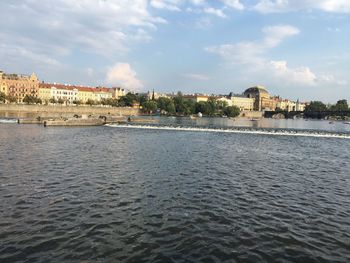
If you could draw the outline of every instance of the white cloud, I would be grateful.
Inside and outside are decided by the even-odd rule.
[[[227,17],[221,9],[218,9],[210,7],[207,7],[203,9],[204,14],[205,13],[214,15],[222,18],[226,18]]]
[[[132,91],[139,91],[143,86],[142,82],[137,78],[137,74],[136,73],[131,67],[128,63],[118,63],[113,66],[114,67],[109,68],[109,69],[107,73],[107,78],[106,80],[108,84],[116,86],[120,86],[124,88],[126,88]]]
[[[171,11],[181,11],[181,9],[176,5],[180,2],[176,0],[151,0],[150,3],[150,5],[154,8],[159,9],[163,9]]]
[[[350,1],[348,0],[290,0],[260,0],[254,7],[254,9],[262,13],[271,13],[286,12],[304,10],[316,9],[321,10],[327,12],[346,13],[350,13]]]
[[[263,54],[268,50],[279,45],[283,40],[291,36],[295,35],[299,33],[299,29],[289,25],[279,25],[277,26],[271,26],[265,27],[261,30],[264,34],[264,38],[260,41],[244,41],[233,44],[227,44],[211,47],[206,48],[206,51],[219,54],[223,58],[233,64],[253,64],[257,67],[262,66],[267,63],[263,57]]]
[[[225,5],[227,7],[239,10],[243,10],[245,8],[243,4],[239,1],[241,0],[221,0]]]
[[[306,66],[289,67],[287,61],[283,60],[277,61],[267,59],[267,53],[272,49],[278,46],[287,38],[299,34],[299,29],[289,25],[279,25],[277,26],[270,26],[262,29],[263,37],[260,41],[248,41],[231,44],[227,44],[205,48],[206,51],[217,54],[236,69],[236,73],[239,74],[250,75],[252,79],[258,77],[258,82],[261,78],[270,82],[281,83],[286,86],[293,84],[300,86],[313,86],[317,84],[323,84],[328,83],[340,84],[342,82],[328,76],[328,79],[321,75],[319,76]]]
[[[265,33],[265,38],[263,43],[266,47],[270,48],[278,46],[284,39],[291,36],[296,35],[300,33],[299,29],[289,25],[279,25],[277,26],[272,26],[264,27],[263,30],[264,35]]]
[[[305,67],[289,68],[287,64],[287,61],[270,61],[273,70],[272,73],[279,78],[284,79],[290,82],[294,83],[308,86],[312,86],[316,84],[317,78],[315,74],[311,71],[309,67]]]
[[[206,75],[200,74],[191,73],[187,73],[187,74],[182,75],[187,78],[199,81],[206,81],[210,79],[211,78]]]
[[[70,1],[66,0],[42,1],[22,0],[24,1],[0,1],[0,15],[3,22],[0,37],[0,43],[13,49],[25,49],[27,52],[18,53],[23,59],[30,56],[34,65],[39,60],[47,64],[57,61],[76,51],[98,54],[107,57],[118,55],[127,52],[134,43],[141,43],[150,41],[152,33],[159,23],[167,23],[164,19],[149,13],[148,8],[148,0],[121,0],[115,1],[93,0],[80,0]],[[0,55],[0,61],[4,60],[4,56],[9,53],[9,49],[3,49]]]

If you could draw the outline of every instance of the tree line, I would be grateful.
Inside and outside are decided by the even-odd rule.
[[[310,102],[310,104],[306,106],[304,113],[304,116],[308,118],[315,118],[322,119],[328,116],[337,116],[341,117],[350,116],[350,111],[349,106],[347,100],[343,99],[342,100],[338,100],[336,104],[331,104],[327,105],[320,101],[314,101]]]
[[[169,115],[189,115],[201,113],[207,116],[222,116],[235,117],[240,114],[240,109],[235,106],[228,106],[227,102],[218,100],[214,97],[209,97],[207,101],[196,102],[192,100],[185,99],[181,92],[178,92],[177,95],[171,98],[161,97],[157,99],[145,100],[141,104],[142,108],[145,113],[151,114],[158,111],[162,114]]]

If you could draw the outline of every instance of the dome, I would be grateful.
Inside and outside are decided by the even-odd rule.
[[[258,95],[260,94],[264,94],[268,95],[269,93],[266,89],[265,87],[261,86],[253,86],[255,87],[251,87],[246,90],[245,89],[244,95],[254,94]]]

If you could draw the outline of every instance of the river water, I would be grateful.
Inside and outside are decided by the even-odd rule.
[[[0,262],[350,262],[350,141],[348,124],[340,123],[291,121],[265,121],[238,126],[255,128],[251,131],[242,129],[227,133],[231,120],[213,119],[192,120],[178,119],[160,119],[161,128],[148,125],[88,127],[84,128],[45,127],[34,125],[19,125],[2,120],[0,127]]]

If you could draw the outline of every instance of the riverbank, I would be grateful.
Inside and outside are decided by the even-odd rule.
[[[135,108],[127,107],[112,107],[90,106],[75,106],[53,105],[36,105],[14,104],[0,104],[0,117],[15,118],[26,118],[47,117],[70,117],[74,115],[102,115],[125,116],[136,116],[140,115],[140,110]]]

